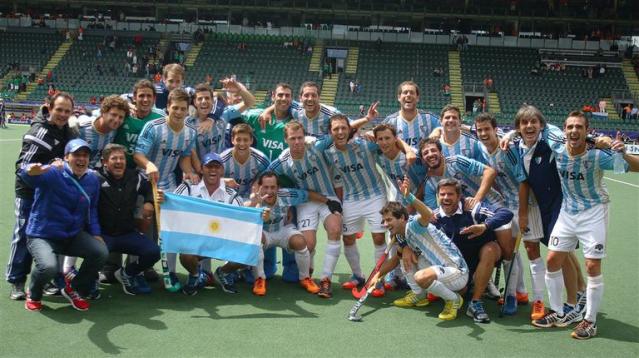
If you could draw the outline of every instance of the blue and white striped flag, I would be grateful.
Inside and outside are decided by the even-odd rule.
[[[233,206],[201,199],[173,194],[165,193],[165,202],[161,205],[160,226],[160,237],[162,241],[162,248],[163,252],[192,254],[240,263],[252,266],[257,265],[258,255],[262,233],[262,209]]]

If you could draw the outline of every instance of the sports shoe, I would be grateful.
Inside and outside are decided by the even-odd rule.
[[[430,303],[435,302],[440,299],[439,298],[439,297],[429,292],[427,295],[427,298]]]
[[[106,283],[110,284],[118,282],[116,278],[115,279],[114,271],[111,269],[107,270],[104,270],[99,272],[99,279],[100,283]]]
[[[10,296],[9,296],[11,300],[24,300],[26,297],[25,288],[24,290],[25,284],[25,282],[17,282],[11,284],[11,289]]]
[[[265,296],[266,292],[266,280],[263,278],[259,277],[254,281],[253,292],[254,294],[260,296]]]
[[[511,295],[507,295],[505,301],[505,305],[502,309],[503,314],[511,316],[516,314],[517,312],[517,301],[516,297]]]
[[[492,300],[498,300],[501,296],[501,294],[499,290],[495,285],[492,280],[489,280],[483,295],[484,298]]]
[[[138,293],[137,283],[135,277],[127,275],[123,268],[121,268],[114,272],[114,276],[117,280],[117,281],[121,283],[124,293],[131,295],[137,295]]]
[[[193,296],[197,294],[199,289],[202,289],[205,285],[206,281],[206,277],[203,272],[199,272],[197,276],[188,275],[187,283],[183,288],[182,286],[182,290],[185,294]]]
[[[475,323],[490,323],[490,319],[484,308],[483,302],[478,300],[474,302],[474,300],[469,303],[467,308],[466,315],[472,318]]]
[[[538,320],[542,319],[545,315],[545,306],[542,300],[537,300],[533,302],[531,313],[531,320]]]
[[[429,305],[430,301],[425,297],[420,297],[416,295],[413,291],[408,291],[404,297],[397,299],[393,301],[393,305],[399,307],[405,308],[420,307],[424,307]]]
[[[215,283],[226,293],[234,294],[238,292],[235,286],[234,281],[230,275],[226,274],[222,271],[220,267],[218,267],[213,274],[213,278]]]
[[[42,302],[38,300],[33,300],[27,296],[26,295],[25,308],[25,309],[29,311],[36,312],[41,311],[43,307]]]
[[[320,290],[320,289],[317,285],[310,277],[307,277],[299,281],[301,286],[308,292],[312,294],[317,294]]]
[[[564,314],[562,318],[557,322],[555,324],[556,327],[565,327],[571,324],[571,323],[575,323],[579,322],[583,320],[583,316],[579,310],[578,306],[573,307],[568,305],[569,304],[564,304],[563,310]]]
[[[203,271],[204,274],[206,279],[205,286],[208,287],[213,287],[215,283],[213,276],[213,273],[210,271]]]
[[[384,283],[380,281],[380,282],[377,283],[376,286],[371,293],[372,296],[378,298],[384,297],[385,295],[385,290]]]
[[[349,280],[341,284],[342,289],[351,290],[356,287],[364,285],[365,281],[364,277],[359,277],[353,274]]]
[[[597,335],[597,327],[596,323],[591,322],[584,319],[579,323],[571,334],[572,337],[576,339],[583,340],[589,339]]]
[[[320,289],[318,293],[318,296],[324,298],[331,298],[332,296],[331,282],[329,278],[325,278],[320,281]]]
[[[516,294],[517,305],[527,305],[529,302],[529,297],[527,292],[521,292],[517,291]]]
[[[362,232],[357,232],[356,235],[356,239],[361,239],[364,235],[364,233]]]
[[[135,276],[134,275],[134,280],[137,286],[137,292],[140,294],[149,294],[153,291],[152,290],[147,281],[143,273],[141,273]]]
[[[457,316],[458,310],[463,304],[463,298],[457,293],[457,299],[455,300],[445,301],[444,309],[439,315],[439,319],[448,321],[449,320],[454,320]]]
[[[80,296],[71,286],[72,285],[67,285],[61,292],[62,296],[66,298],[71,304],[74,309],[81,311],[87,311],[89,308],[89,303]]]
[[[58,273],[53,279],[44,286],[43,293],[46,296],[57,296],[61,295],[61,290],[66,287],[66,283],[64,277],[61,273]]]
[[[175,292],[176,292],[182,289],[182,286],[180,281],[175,272],[170,272],[169,275],[170,280],[172,287],[177,291],[172,291]],[[153,280],[149,280],[147,276],[146,275],[146,270],[145,273],[145,278],[147,281],[151,281]]]
[[[88,294],[84,295],[82,295],[83,298],[91,300],[97,300],[101,298],[101,293],[99,289],[99,280],[94,280],[91,285],[91,287]]]
[[[532,325],[536,327],[543,328],[548,328],[556,326],[557,322],[561,321],[564,317],[563,315],[561,316],[558,315],[557,312],[551,310],[540,319],[534,320],[532,321]]]
[[[579,309],[580,313],[585,314],[586,306],[587,302],[587,298],[586,291],[578,291],[577,294],[577,305]]]
[[[159,275],[155,270],[153,267],[146,269],[143,273],[145,278],[147,282],[155,282],[159,281]]]

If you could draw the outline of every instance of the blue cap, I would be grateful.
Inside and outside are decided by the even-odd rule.
[[[87,142],[81,139],[73,139],[67,143],[65,147],[64,154],[66,155],[70,153],[74,153],[79,150],[84,148],[85,149],[90,152],[90,148]]]
[[[220,164],[222,164],[222,160],[220,156],[216,153],[215,152],[211,152],[207,154],[203,157],[202,164],[206,166],[207,165],[213,162],[217,162]]]

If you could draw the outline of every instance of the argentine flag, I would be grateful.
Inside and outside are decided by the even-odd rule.
[[[252,266],[257,265],[262,233],[262,209],[233,206],[201,199],[173,194],[165,193],[165,201],[161,204],[160,225],[160,237],[162,241],[162,248],[163,252],[192,254],[240,263]]]

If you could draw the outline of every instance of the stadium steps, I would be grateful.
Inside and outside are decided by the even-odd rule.
[[[358,65],[359,52],[359,48],[357,47],[350,47],[349,49],[347,58],[346,63],[346,67],[344,72],[348,75],[352,77],[357,73]]]
[[[311,72],[320,72],[323,51],[324,49],[323,42],[318,40],[314,45],[308,71]]]
[[[635,100],[639,100],[639,79],[636,72],[635,72],[632,64],[629,59],[623,59],[622,70],[624,77],[631,92]]]
[[[7,72],[7,73],[4,77],[0,79],[0,90],[1,92],[5,85],[6,82],[7,84],[17,73],[16,71],[12,70],[11,70]]]
[[[62,43],[54,53],[51,57],[47,63],[42,69],[39,74],[36,78],[46,78],[47,74],[50,70],[54,70],[62,60],[69,50],[73,44],[73,40],[67,40]],[[26,91],[20,93],[15,97],[15,101],[25,101],[28,97],[38,86],[37,81],[35,82],[30,82],[27,86]]]
[[[497,113],[501,113],[501,109],[500,102],[498,95],[496,92],[490,92],[488,98],[489,109],[488,107],[489,112],[496,114]]]
[[[334,106],[339,80],[339,74],[333,74],[332,78],[327,77],[329,76],[324,77],[322,86],[321,95],[322,102],[328,105]]]
[[[448,60],[449,74],[451,91],[451,104],[458,107],[464,112],[464,104],[463,87],[462,78],[460,57],[459,52],[455,51],[448,51]]]
[[[194,66],[196,61],[203,46],[203,41],[202,43],[196,44],[193,45],[186,55],[186,58],[184,64],[187,68],[190,68]]]
[[[620,119],[620,116],[615,107],[614,104],[613,100],[610,98],[603,98],[603,100],[605,100],[608,105],[607,107],[606,105],[606,110],[608,114],[608,119],[612,119],[616,120]]]
[[[267,95],[267,91],[263,90],[258,90],[253,92],[254,98],[255,96],[255,101],[256,105],[263,104],[266,99]]]

